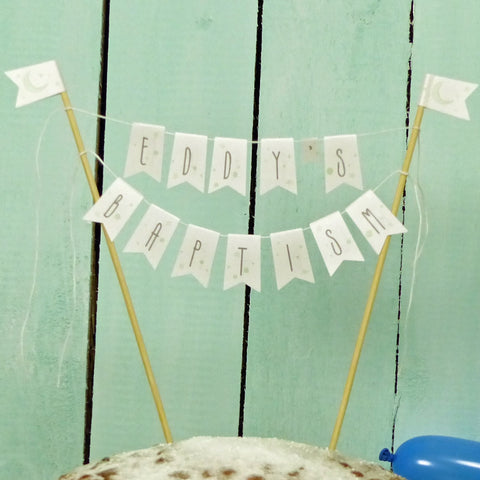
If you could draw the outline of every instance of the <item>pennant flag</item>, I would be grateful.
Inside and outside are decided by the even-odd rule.
[[[208,137],[201,135],[179,133],[175,133],[169,176],[167,184],[167,188],[171,188],[185,182],[189,183],[200,191],[204,193],[206,163],[207,143]]]
[[[188,225],[186,233],[183,241],[172,273],[172,277],[182,276],[190,274],[196,278],[204,287],[208,287],[213,262],[220,234],[217,232],[193,225]]]
[[[325,179],[326,193],[328,193],[342,184],[346,183],[360,190],[363,189],[362,179],[357,141],[357,135],[341,135],[337,136],[329,136],[324,138],[325,174]]]
[[[349,230],[340,212],[337,211],[312,223],[311,222],[310,227],[322,256],[330,276],[334,274],[343,261],[365,261]]]
[[[124,252],[143,253],[153,268],[156,269],[179,223],[179,219],[175,216],[154,205],[151,205],[140,222],[132,236],[123,250]]]
[[[117,178],[85,215],[83,220],[100,223],[104,225],[110,238],[113,241],[143,199],[142,195],[130,186],[121,178]]]
[[[228,186],[245,197],[246,191],[247,150],[247,139],[237,139],[216,137],[214,141],[210,179],[208,192],[213,192],[222,188]]]
[[[270,235],[277,285],[279,290],[289,283],[292,279],[297,278],[314,283],[314,278],[305,241],[303,230],[299,228],[293,230],[278,232],[270,234]]]
[[[241,283],[248,285],[257,291],[261,291],[261,237],[257,235],[251,235],[229,234],[227,242],[226,261],[224,279],[224,290],[228,289]]]
[[[65,91],[65,88],[55,60],[46,62],[5,72],[5,74],[19,87],[16,103],[16,108],[38,101]]]
[[[282,138],[280,139],[262,139],[260,145],[260,194],[264,194],[276,187],[281,187],[295,194],[297,193],[296,173],[295,164],[294,143],[293,138]]]
[[[138,123],[134,123],[131,128],[128,152],[124,173],[124,177],[128,177],[138,173],[143,172],[153,177],[156,181],[160,182],[161,178],[164,143],[165,127],[161,126]]]
[[[347,207],[346,211],[370,244],[376,253],[379,254],[383,246],[386,237],[393,234],[405,233],[407,230],[404,225],[400,222],[377,196],[373,191],[369,190]]]
[[[471,83],[433,75],[427,74],[425,78],[419,104],[424,107],[467,120],[471,119],[466,105],[466,99],[478,86],[478,84]]]

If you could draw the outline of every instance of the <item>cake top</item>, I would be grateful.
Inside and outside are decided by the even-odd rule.
[[[367,480],[390,480],[402,478],[373,463],[346,458],[335,452],[308,445],[270,438],[236,437],[196,437],[187,440],[124,453],[93,463],[79,467],[72,472],[62,476],[59,480],[296,480],[348,480],[360,478]]]

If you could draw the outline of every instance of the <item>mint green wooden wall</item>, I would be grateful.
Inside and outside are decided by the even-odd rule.
[[[374,461],[380,448],[396,445],[415,435],[434,433],[480,440],[478,400],[479,273],[476,209],[479,200],[480,98],[476,91],[469,100],[470,123],[427,110],[407,190],[405,220],[409,234],[393,239],[338,449]],[[58,97],[15,110],[15,86],[4,76],[1,89],[1,197],[0,381],[0,478],[52,479],[83,461],[83,445],[91,227],[81,219],[91,202],[64,114]],[[266,0],[263,9],[259,137],[304,137],[388,131],[359,137],[365,187],[373,188],[403,164],[408,70],[411,64],[411,99],[413,116],[425,72],[478,83],[480,76],[478,61],[480,5],[472,0],[439,6],[433,0],[414,3],[414,38],[409,42],[411,1],[362,1]],[[117,0],[110,5],[107,98],[107,116],[125,121],[163,124],[169,131],[251,139],[257,27],[257,1],[227,2],[219,0],[166,2],[145,1],[133,9],[131,2]],[[316,282],[311,284],[297,280],[277,292],[268,240],[263,240],[262,293],[251,292],[243,434],[273,436],[328,446],[376,259],[367,242],[355,234],[366,263],[347,262],[330,279],[309,231],[306,236]],[[180,226],[156,272],[139,255],[120,254],[175,441],[195,435],[237,435],[238,427],[244,312],[244,288],[222,291],[225,239],[221,238],[209,289],[190,277],[169,278],[185,227]],[[164,441],[110,259],[103,242],[101,246],[91,458]],[[5,1],[0,22],[4,47],[0,55],[3,71],[56,58],[75,107],[96,112],[101,58],[102,2],[38,2]],[[360,192],[345,186],[325,195],[321,160],[305,163],[298,154],[298,197],[278,189],[256,199],[255,233],[263,234],[300,227],[337,209],[343,210]],[[171,141],[168,136],[163,183],[139,176],[128,180],[151,201],[189,222],[224,233],[247,233],[249,200],[227,190],[206,196],[185,185],[167,191],[165,184]],[[123,172],[129,133],[128,124],[106,121],[105,161],[117,175]],[[95,149],[96,119],[77,113],[87,148]],[[428,215],[428,230],[421,259],[414,263],[419,221]],[[387,204],[392,202],[397,177],[392,177],[376,192]],[[120,252],[143,212],[139,211],[116,240]],[[412,185],[416,179],[423,189],[422,216],[418,214]],[[399,334],[399,369],[396,377],[397,329]],[[36,161],[37,142],[45,126],[45,131]],[[105,187],[114,179],[105,171]]]

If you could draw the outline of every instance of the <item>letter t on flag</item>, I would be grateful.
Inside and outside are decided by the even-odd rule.
[[[16,108],[21,107],[60,93],[64,92],[65,88],[59,71],[56,63],[54,60],[42,63],[5,72],[5,74],[19,87],[16,103]]]

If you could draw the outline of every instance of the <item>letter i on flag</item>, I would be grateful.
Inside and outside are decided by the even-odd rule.
[[[478,84],[471,83],[428,74],[425,77],[423,88],[419,102],[421,106],[463,119],[469,120],[469,113],[466,104],[466,99],[478,86]]]
[[[303,230],[300,228],[287,231],[272,233],[270,237],[273,257],[277,284],[279,290],[295,278],[298,278],[309,282],[314,283],[314,278],[312,269],[304,236]]]
[[[18,87],[18,93],[16,101],[16,107],[21,107],[60,93],[64,92],[65,88],[59,71],[56,63],[54,60],[42,63],[5,72],[5,73]]]
[[[84,220],[95,222],[103,224],[111,240],[113,241],[136,209],[144,197],[119,177],[114,182],[84,216]]]

